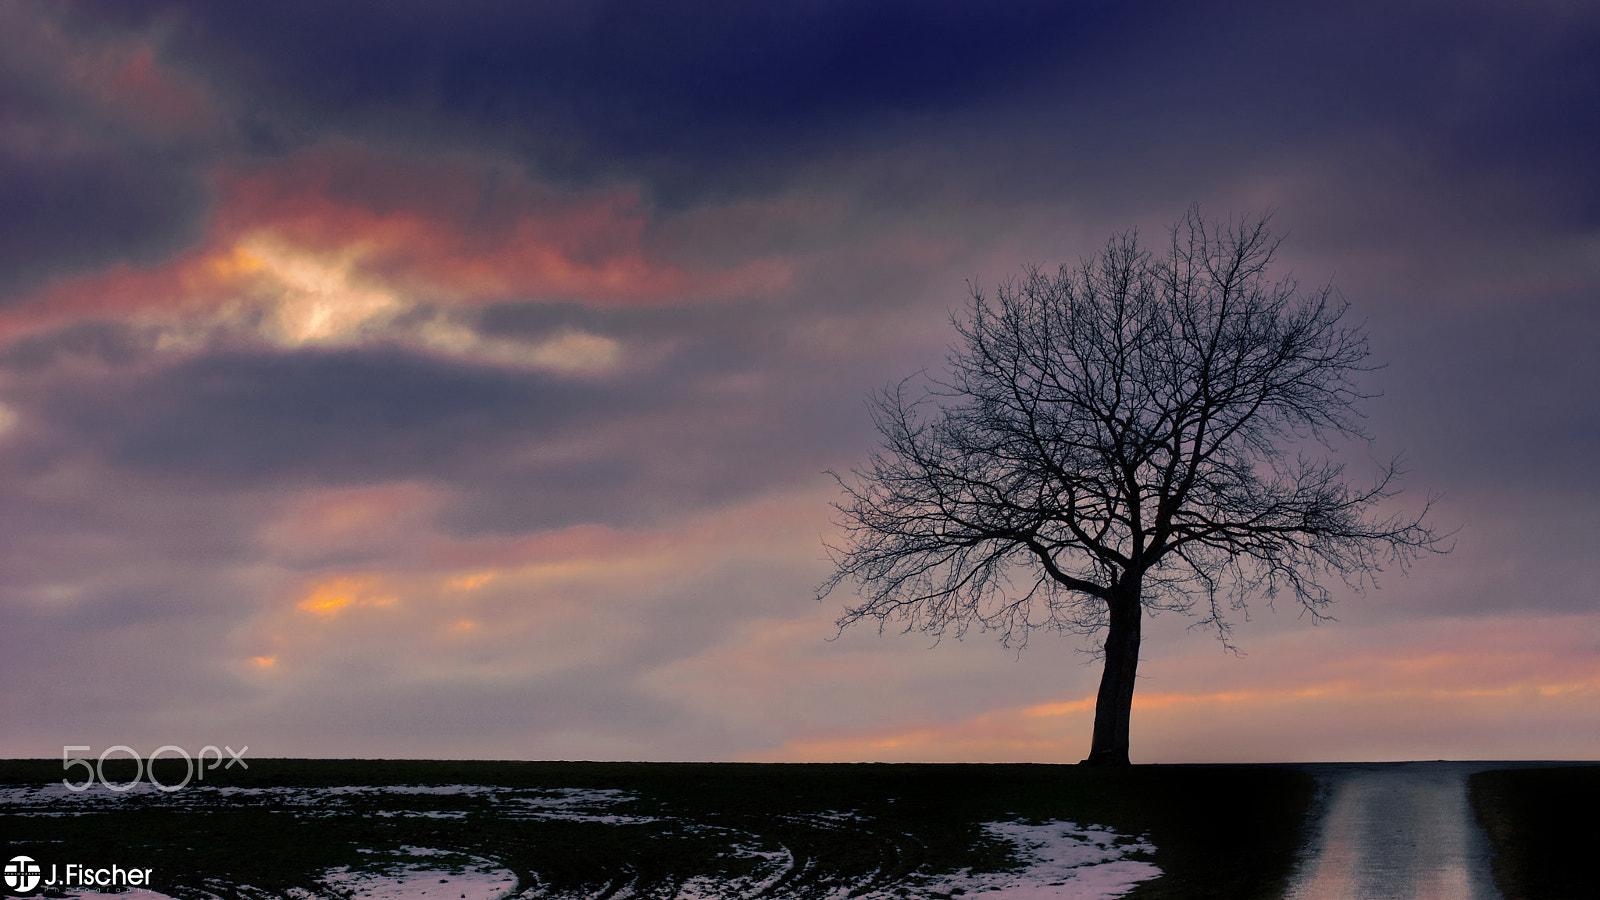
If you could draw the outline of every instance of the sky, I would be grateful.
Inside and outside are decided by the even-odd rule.
[[[1267,215],[1283,242],[1274,276],[1336,287],[1371,338],[1371,444],[1348,457],[1352,474],[1404,453],[1403,511],[1437,497],[1430,519],[1456,546],[1361,596],[1341,592],[1330,623],[1259,603],[1236,622],[1237,655],[1175,613],[1148,620],[1131,733],[1134,762],[1600,758],[1600,135],[1600,9],[1583,2],[1214,3],[660,2],[0,2],[0,722],[0,756],[56,758],[62,747],[246,746],[250,756],[655,760],[1075,762],[1087,753],[1098,667],[1081,636],[1039,632],[1020,653],[975,630],[961,638],[833,626],[850,594],[820,598],[840,488],[826,473],[864,465],[876,444],[867,395],[947,358],[953,310],[1030,266],[1075,263],[1130,228],[1155,247],[1192,203],[1216,220]]]

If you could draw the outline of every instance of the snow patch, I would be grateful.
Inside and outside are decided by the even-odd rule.
[[[326,872],[320,880],[331,895],[348,900],[494,900],[503,900],[516,892],[519,881],[514,873],[488,860],[430,848],[407,846],[392,855],[388,864],[364,865],[359,871],[343,866]],[[428,862],[409,862],[407,858],[428,857]]]
[[[540,791],[536,796],[517,796],[510,799],[522,806],[522,810],[510,813],[514,817],[525,819],[604,823],[609,824],[647,824],[662,821],[656,817],[602,813],[597,810],[636,799],[636,795],[617,789],[588,789],[569,788]]]
[[[1162,875],[1160,868],[1149,862],[1126,858],[1129,853],[1151,854],[1156,848],[1146,840],[1131,840],[1108,828],[1081,827],[1069,821],[1056,820],[1035,825],[1022,822],[991,822],[982,826],[989,834],[1012,843],[1023,866],[1017,871],[976,873],[968,870],[929,879],[918,886],[925,894],[949,895],[958,892],[988,900],[1106,900],[1122,896],[1139,883]],[[864,895],[872,900],[895,896],[885,891]]]
[[[757,860],[751,875],[730,879],[699,875],[686,879],[679,888],[675,900],[717,900],[728,897],[762,897],[794,869],[795,862],[792,853],[786,848],[772,850],[734,844],[726,855],[735,858]]]

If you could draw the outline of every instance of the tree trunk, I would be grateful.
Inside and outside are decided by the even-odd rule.
[[[1091,752],[1082,764],[1129,766],[1129,727],[1141,638],[1142,610],[1139,585],[1119,589],[1109,604],[1109,625],[1104,648],[1104,668],[1097,698]]]

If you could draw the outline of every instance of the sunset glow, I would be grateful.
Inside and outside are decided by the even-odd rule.
[[[1431,509],[1455,550],[1380,572],[1379,588],[1360,595],[1331,578],[1333,621],[1312,623],[1288,593],[1228,612],[1234,652],[1179,613],[1148,617],[1131,728],[1136,763],[1600,756],[1600,360],[1597,12],[1575,4],[1404,5],[1368,21],[1337,10],[1248,3],[1177,9],[816,4],[603,10],[595,4],[337,4],[313,24],[299,5],[17,0],[0,6],[0,480],[0,756],[59,758],[61,745],[247,745],[259,756],[719,760],[1078,761],[1089,746],[1100,637],[1035,630],[1022,648],[978,630],[943,635],[834,625],[851,588],[817,600],[841,541],[838,481],[879,449],[867,396],[946,373],[953,309],[1036,266],[1076,263],[1128,228],[1154,248],[1190,203],[1222,221],[1272,212],[1281,276],[1333,287],[1370,335],[1374,371],[1361,374],[1372,444],[1337,448],[1353,484],[1401,454],[1404,487],[1384,514]]]

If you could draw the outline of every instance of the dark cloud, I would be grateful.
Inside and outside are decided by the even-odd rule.
[[[423,476],[470,466],[474,459],[503,447],[507,437],[553,437],[602,404],[612,412],[636,402],[623,392],[602,390],[541,375],[451,363],[395,349],[376,349],[222,353],[202,356],[118,386],[76,384],[40,401],[42,413],[74,441],[96,449],[111,464],[136,470],[201,478],[343,483]]]
[[[1063,60],[1090,57],[1111,37],[1135,32],[1135,21],[1110,4],[1012,3],[986,6],[898,1],[861,4],[752,5],[741,3],[465,3],[447,9],[426,3],[270,4],[242,9],[220,3],[85,4],[96,15],[125,20],[176,20],[183,54],[203,70],[227,72],[264,105],[303,105],[333,115],[425,112],[518,131],[526,141],[554,128],[557,138],[539,149],[549,152],[576,138],[585,154],[680,162],[730,162],[754,151],[831,141],[841,125],[866,125],[883,114],[941,108],[982,99]]]
[[[660,329],[661,313],[603,316],[626,340],[649,335],[677,343],[672,355],[652,369],[597,379],[575,378],[442,359],[396,347],[208,352],[162,366],[147,337],[125,326],[86,322],[16,344],[5,357],[11,370],[29,377],[30,388],[15,399],[30,435],[13,453],[13,466],[48,467],[52,459],[84,454],[134,478],[155,478],[180,490],[217,492],[217,502],[239,490],[370,484],[406,479],[450,486],[460,493],[444,520],[458,534],[515,533],[587,522],[630,524],[652,522],[817,476],[831,461],[838,428],[828,423],[842,397],[821,384],[778,386],[729,391],[722,382],[785,365],[753,322],[736,320],[695,335],[693,314],[670,335]],[[534,336],[571,319],[534,313],[522,322]],[[501,335],[518,332],[500,311]]]
[[[53,276],[85,267],[159,262],[199,237],[210,205],[204,163],[220,146],[197,110],[184,111],[195,121],[153,123],[134,100],[189,101],[161,79],[155,49],[140,36],[104,30],[85,46],[76,46],[73,18],[58,6],[19,2],[0,12],[0,173],[0,302],[12,300]]]
[[[100,146],[85,158],[14,160],[1,260],[16,279],[100,260],[146,261],[193,235],[207,200],[199,188],[209,166],[244,156],[273,156],[332,137],[511,152],[548,177],[641,183],[667,208],[685,208],[705,198],[790,189],[797,173],[914,206],[957,190],[968,207],[1056,201],[1161,204],[1163,216],[1195,199],[1213,199],[1214,186],[1268,170],[1332,142],[1387,141],[1456,186],[1512,177],[1521,199],[1505,214],[1586,227],[1596,222],[1600,185],[1589,162],[1600,152],[1600,20],[1578,9],[1485,4],[1445,12],[1433,4],[1308,6],[1239,2],[1194,9],[1182,4],[914,3],[909,0],[791,5],[724,3],[319,3],[77,2],[64,26],[88,34],[161,33],[163,61],[213,89],[235,136],[185,154],[150,143]],[[855,176],[852,164],[886,154]]]
[[[133,264],[159,261],[198,237],[209,202],[199,177],[163,160],[106,149],[87,154],[45,159],[8,155],[0,145],[0,260],[0,300],[16,297],[53,274],[119,262]]]
[[[1389,435],[1404,435],[1415,459],[1426,461],[1426,476],[1468,487],[1489,484],[1570,491],[1575,496],[1600,496],[1600,469],[1586,464],[1600,445],[1600,406],[1594,402],[1594,385],[1600,385],[1600,358],[1593,353],[1591,336],[1600,332],[1600,309],[1589,296],[1540,297],[1523,295],[1516,300],[1414,319],[1384,335],[1394,355],[1376,380],[1388,395],[1374,406]]]
[[[57,274],[115,263],[139,264],[161,261],[199,237],[210,202],[200,173],[153,151],[106,145],[59,150],[47,138],[41,147],[22,148],[0,140],[0,295],[0,303],[13,300]],[[0,105],[0,130],[20,135],[49,129],[48,125],[17,115]],[[0,82],[1,105],[7,85]]]
[[[45,373],[62,366],[86,365],[102,369],[121,368],[133,365],[148,357],[154,342],[152,338],[125,323],[109,320],[91,320],[72,323],[50,332],[24,335],[0,350],[0,366],[18,376],[29,376]]]

